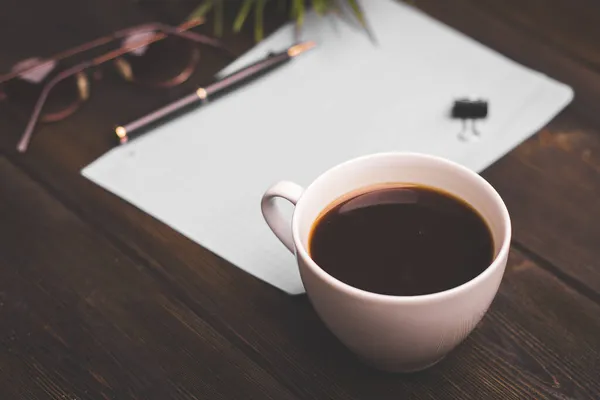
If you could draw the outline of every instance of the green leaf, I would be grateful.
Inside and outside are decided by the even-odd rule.
[[[256,42],[262,40],[264,33],[264,9],[265,5],[268,0],[243,0],[238,10],[232,27],[234,32],[240,32],[246,23],[249,16],[250,12],[254,11],[254,34]],[[317,14],[321,16],[331,11],[341,13],[341,6],[345,3],[349,6],[354,16],[362,26],[374,40],[363,11],[358,0],[310,0],[310,3]],[[192,12],[188,17],[188,20],[203,18],[207,14],[214,9],[214,30],[217,37],[223,34],[224,7],[231,3],[224,0],[195,0],[201,2]],[[305,0],[278,0],[280,11],[286,3],[291,4],[290,11],[290,18],[294,20],[296,24],[296,29],[300,30],[305,22],[306,4]]]
[[[293,1],[292,6],[292,15],[296,20],[296,25],[299,27],[303,26],[305,9],[304,0],[291,0]]]
[[[233,31],[237,32],[241,31],[242,28],[252,7],[254,0],[245,0],[238,13],[234,22],[233,27]]]
[[[327,1],[325,0],[312,0],[313,8],[318,15],[324,15],[327,9]]]
[[[194,9],[187,19],[190,20],[198,19],[203,17],[209,12],[213,5],[213,1],[211,0],[206,0]]]
[[[363,27],[364,28],[366,28],[366,21],[360,6],[357,1],[358,0],[347,0],[347,1],[351,7],[354,14],[357,19]]]
[[[264,10],[265,0],[256,0],[257,3],[255,9],[255,41],[261,41],[264,35],[263,26],[263,14]]]

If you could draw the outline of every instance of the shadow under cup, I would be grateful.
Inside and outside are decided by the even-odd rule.
[[[485,314],[497,291],[505,269],[511,237],[511,226],[508,212],[501,198],[492,186],[477,174],[453,162],[432,156],[407,153],[384,153],[359,158],[339,165],[321,175],[303,193],[296,206],[292,223],[293,238],[301,277],[310,300],[323,322],[346,346],[366,362],[379,369],[396,372],[408,372],[421,370],[434,364],[465,339]],[[416,296],[394,296],[372,293],[347,285],[325,272],[310,258],[308,250],[311,228],[322,211],[343,195],[373,185],[391,183],[419,184],[442,189],[464,200],[479,212],[490,229],[494,244],[494,259],[491,265],[475,278],[459,286],[438,293]]]

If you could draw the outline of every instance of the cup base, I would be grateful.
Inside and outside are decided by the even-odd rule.
[[[433,361],[429,361],[422,363],[410,363],[410,364],[390,362],[386,361],[382,362],[377,362],[360,358],[364,363],[371,367],[384,372],[393,373],[399,373],[406,374],[419,372],[427,369],[435,365],[444,359],[447,355],[444,355],[439,358]]]

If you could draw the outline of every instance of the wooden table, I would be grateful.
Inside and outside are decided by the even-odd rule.
[[[24,124],[10,117],[3,106],[0,117],[0,399],[409,399],[600,399],[600,95],[600,4],[592,0],[417,0],[416,5],[433,16],[518,61],[572,85],[576,94],[574,102],[555,120],[483,173],[504,198],[513,218],[514,238],[508,269],[492,308],[472,335],[444,361],[426,372],[409,375],[382,374],[362,365],[327,332],[304,296],[290,297],[244,273],[135,208],[83,178],[80,169],[110,148],[108,133],[114,123],[126,121],[150,111],[205,81],[227,60],[205,54],[202,70],[180,89],[154,92],[125,85],[108,76],[92,85],[93,96],[80,111],[66,120],[37,129],[30,151],[21,156],[13,149]],[[195,2],[57,1],[9,0],[0,11],[0,51],[3,70],[17,60],[35,54],[49,54],[130,24],[157,19],[176,25]],[[253,45],[249,30],[225,40],[238,54]],[[267,18],[268,31],[280,24],[281,15]]]

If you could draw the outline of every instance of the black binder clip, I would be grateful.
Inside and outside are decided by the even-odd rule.
[[[478,99],[475,100],[466,98],[455,100],[452,110],[452,118],[458,119],[462,119],[462,129],[458,135],[461,140],[468,140],[472,138],[477,138],[482,136],[476,126],[475,121],[479,119],[485,119],[488,115],[488,103],[486,100]]]

